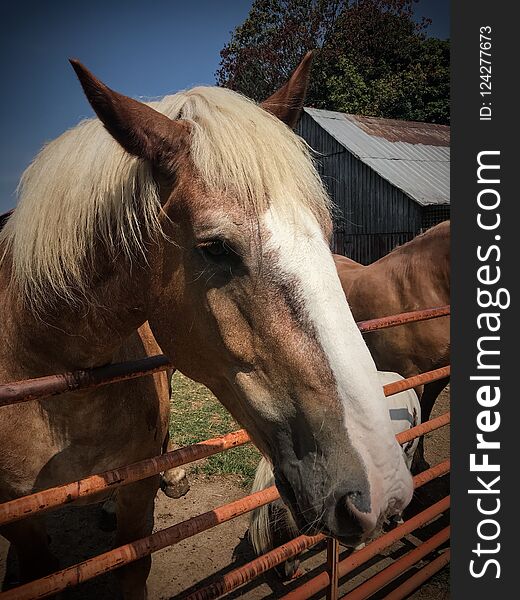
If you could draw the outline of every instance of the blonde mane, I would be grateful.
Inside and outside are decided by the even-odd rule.
[[[82,122],[45,146],[23,174],[18,189],[18,206],[0,233],[1,261],[11,260],[12,286],[35,308],[56,300],[73,302],[88,295],[88,287],[94,270],[94,249],[102,243],[110,261],[122,255],[131,261],[145,254],[144,241],[161,236],[159,195],[149,165],[125,152],[106,131],[98,119],[90,119]],[[321,222],[329,213],[329,200],[312,160],[309,147],[282,123],[251,101],[230,90],[214,87],[197,87],[148,104],[171,119],[185,119],[192,124],[191,159],[208,189],[223,192],[258,215],[269,206],[296,212],[304,208],[311,210]]]

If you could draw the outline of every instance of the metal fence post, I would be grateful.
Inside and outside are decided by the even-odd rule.
[[[338,577],[339,547],[339,542],[335,539],[329,537],[327,540],[327,570],[330,578],[327,590],[327,600],[338,600]]]

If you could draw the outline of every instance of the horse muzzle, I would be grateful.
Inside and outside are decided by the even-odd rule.
[[[371,537],[379,528],[387,515],[399,512],[409,503],[412,494],[411,477],[408,472],[403,475],[403,480],[398,482],[393,488],[391,499],[382,491],[380,481],[370,481],[365,471],[358,470],[338,482],[338,478],[328,487],[319,484],[315,474],[309,473],[305,481],[308,487],[304,489],[300,477],[295,481],[285,473],[275,469],[275,481],[283,500],[289,507],[301,534],[312,535],[324,533],[337,539],[344,544],[354,547]]]

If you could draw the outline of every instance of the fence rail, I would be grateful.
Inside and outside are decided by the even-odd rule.
[[[143,460],[124,467],[106,471],[77,481],[47,489],[0,505],[0,526],[5,524],[68,504],[80,499],[138,481],[170,469],[205,458],[228,449],[248,443],[250,439],[246,431],[242,429],[223,436],[178,449],[153,458]],[[450,367],[444,367],[421,375],[387,384],[383,388],[385,395],[389,396],[431,381],[445,378],[449,375]],[[432,430],[432,421],[418,426],[421,432],[414,435],[415,428],[404,432],[405,438],[401,444]]]
[[[0,385],[0,407],[12,404],[45,398],[69,392],[95,388],[122,381],[136,378],[173,368],[166,356],[162,355],[157,355],[146,358],[89,369],[80,370]]]
[[[16,403],[45,398],[69,392],[98,387],[174,368],[165,355],[157,355],[151,357],[93,368],[74,371],[4,384],[0,384],[0,407]],[[359,322],[358,327],[362,333],[418,321],[441,317],[449,315],[449,306],[440,307],[411,312]]]
[[[0,594],[0,600],[32,600],[46,597],[125,565],[278,499],[279,495],[274,486],[202,514],[68,568]],[[129,465],[35,493],[0,505],[0,526],[8,523],[51,510],[89,496],[140,480],[163,471],[192,462],[249,442],[249,436],[243,429],[217,438],[208,440]],[[0,407],[8,405],[101,386],[173,368],[166,356],[159,355],[144,359],[0,385]],[[338,596],[338,580],[398,540],[448,509],[450,500],[448,496],[341,561],[339,555],[339,544],[328,543],[327,570],[291,592],[284,598],[307,598],[326,588],[328,598],[335,600]],[[216,598],[231,591],[326,538],[321,534],[313,537],[301,536],[235,570],[208,586],[188,596],[191,600]],[[449,539],[448,527],[345,596],[349,599],[366,598]],[[374,319],[357,324],[364,334],[385,328],[449,315],[450,307],[446,306]],[[450,376],[450,370],[448,366],[385,385],[384,392],[387,396]],[[392,598],[403,597],[449,561],[449,553],[444,553],[415,574],[394,590]],[[401,444],[448,424],[451,416],[447,413],[395,436]],[[419,487],[449,471],[449,461],[445,461],[414,477],[414,487]]]

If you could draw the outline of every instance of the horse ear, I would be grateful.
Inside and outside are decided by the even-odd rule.
[[[181,121],[174,121],[147,105],[112,90],[97,78],[83,65],[79,61],[70,59],[70,62],[76,73],[88,100],[97,115],[107,130],[124,149],[131,154],[150,161],[159,166],[170,159],[173,149],[178,145],[180,138],[185,136],[189,130],[187,124]]]
[[[313,51],[309,51],[292,74],[288,82],[266,100],[261,103],[262,108],[273,114],[294,130],[301,115],[309,82],[309,78],[313,55]]]

